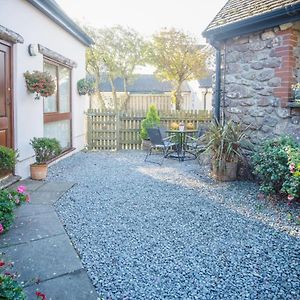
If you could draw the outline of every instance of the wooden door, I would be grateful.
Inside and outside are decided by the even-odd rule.
[[[11,49],[9,45],[5,43],[0,41],[0,145],[5,146],[11,148],[13,147],[12,128],[12,109],[11,104],[12,106],[11,91]]]

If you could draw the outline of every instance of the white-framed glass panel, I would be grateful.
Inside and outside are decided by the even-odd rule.
[[[56,86],[55,93],[52,95],[48,97],[44,98],[44,113],[52,113],[57,112],[57,69],[55,65],[50,64],[46,62],[44,62],[44,71],[49,73],[51,75],[55,82]]]
[[[62,113],[70,112],[70,69],[67,68],[62,66],[58,67],[59,87],[59,112]]]
[[[44,137],[52,138],[56,138],[60,143],[61,147],[64,149],[70,148],[71,146],[71,141],[70,137],[71,135],[71,124],[70,120],[61,120],[63,121],[58,121],[46,123],[44,125]]]

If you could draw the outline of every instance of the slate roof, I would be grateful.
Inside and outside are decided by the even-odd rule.
[[[200,80],[198,80],[199,86],[201,88],[211,88],[212,86],[212,77],[211,75],[207,77]]]
[[[173,90],[171,82],[167,81],[161,81],[157,79],[154,75],[150,74],[141,74],[136,77],[133,83],[128,86],[128,91],[131,93],[162,93],[169,92]],[[117,78],[114,82],[115,87],[117,92],[123,92],[123,78]],[[100,90],[103,92],[111,92],[111,88],[110,84],[107,80],[100,83]],[[187,83],[184,83],[182,87],[182,92],[191,92],[191,91]]]
[[[211,22],[206,29],[205,32],[225,25],[234,23],[235,22],[244,20],[249,18],[273,11],[280,8],[287,7],[292,4],[300,3],[300,0],[229,0]]]

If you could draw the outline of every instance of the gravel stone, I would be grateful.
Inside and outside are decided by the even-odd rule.
[[[140,151],[102,152],[79,153],[61,161],[50,168],[48,181],[68,181],[78,183],[54,205],[99,295],[104,299],[242,299],[300,299],[300,290],[299,227],[287,218],[288,212],[300,215],[300,209],[294,204],[290,206],[271,202],[258,197],[258,186],[251,182],[218,183],[209,177],[208,166],[201,160],[199,165],[196,161],[180,162],[166,158],[162,166],[143,162],[145,153]]]

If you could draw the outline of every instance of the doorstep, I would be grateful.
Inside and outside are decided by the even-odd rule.
[[[1,179],[0,180],[0,190],[1,190],[10,186],[18,182],[19,180],[20,182],[21,177],[19,176],[14,175],[10,175]]]

